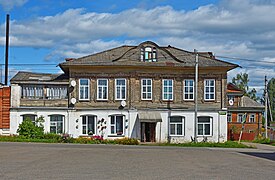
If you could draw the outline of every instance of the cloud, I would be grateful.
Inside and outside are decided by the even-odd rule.
[[[4,11],[8,12],[15,7],[19,7],[25,5],[23,4],[27,3],[28,0],[0,0],[0,4],[4,10]]]

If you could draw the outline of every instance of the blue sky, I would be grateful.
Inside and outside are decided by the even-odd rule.
[[[0,64],[4,64],[5,51],[4,47],[5,39],[5,17],[8,12],[11,16],[10,45],[10,75],[12,76],[19,70],[55,73],[61,71],[56,65],[68,57],[79,57],[125,44],[130,45],[136,45],[145,40],[151,40],[162,46],[170,45],[191,51],[195,49],[202,51],[211,51],[221,59],[239,64],[243,67],[229,72],[229,79],[238,72],[249,73],[250,85],[259,91],[263,88],[264,76],[267,75],[269,79],[275,76],[275,20],[275,2],[271,0],[158,0],[100,0],[25,0],[0,0],[0,38],[1,47]],[[49,66],[20,66],[15,64],[49,64]],[[232,58],[250,59],[254,61],[241,60]],[[222,58],[221,56],[230,58]]]

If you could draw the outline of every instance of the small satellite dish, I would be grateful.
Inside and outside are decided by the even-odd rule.
[[[229,105],[232,106],[234,103],[233,99],[230,99],[229,101]]]
[[[71,104],[75,105],[74,104],[76,103],[76,98],[71,98],[71,102],[70,100]]]
[[[70,83],[71,86],[74,87],[76,86],[76,81],[74,80],[73,79]]]
[[[126,101],[122,100],[121,102],[121,106],[124,107],[126,106]]]

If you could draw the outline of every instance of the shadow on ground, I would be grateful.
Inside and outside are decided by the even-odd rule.
[[[251,152],[240,152],[240,153],[248,155],[257,157],[262,158],[264,158],[270,160],[275,161],[275,153],[265,153]]]

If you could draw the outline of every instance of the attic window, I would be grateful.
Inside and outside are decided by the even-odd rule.
[[[148,62],[157,62],[157,51],[155,47],[151,48],[153,47],[148,46],[144,48],[143,46],[141,49],[141,61]]]

